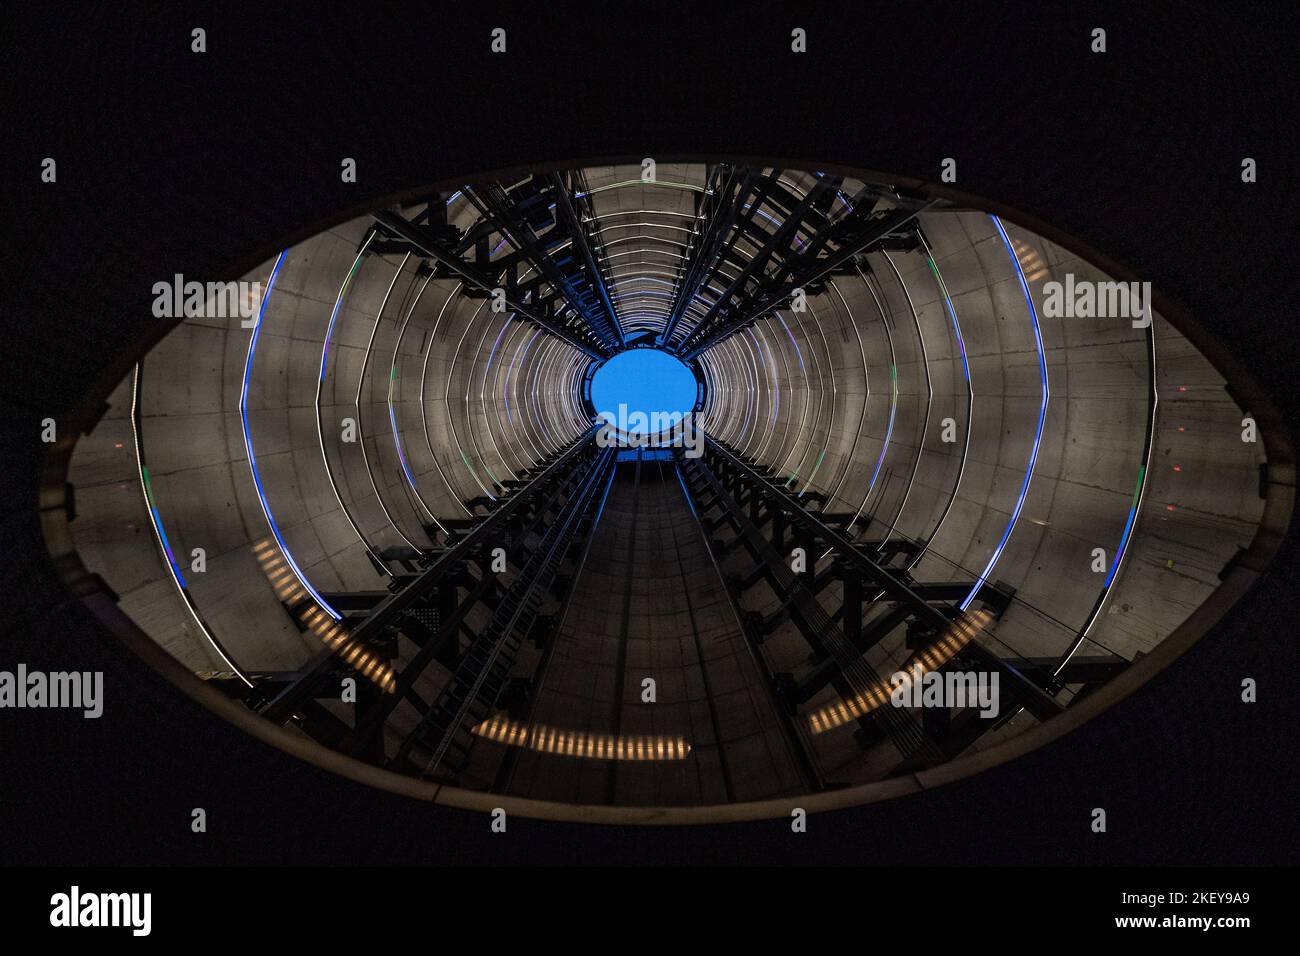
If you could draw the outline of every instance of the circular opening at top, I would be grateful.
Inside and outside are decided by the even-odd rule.
[[[643,438],[656,436],[669,431],[691,413],[696,403],[697,383],[692,371],[677,357],[663,350],[644,348],[625,351],[613,356],[597,369],[592,380],[590,396],[596,415],[627,436]]]

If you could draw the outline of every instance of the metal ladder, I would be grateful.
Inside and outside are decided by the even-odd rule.
[[[431,776],[444,766],[454,775],[466,767],[475,738],[472,730],[491,714],[508,680],[519,649],[531,629],[572,540],[572,531],[595,497],[593,493],[613,456],[608,448],[594,460],[584,481],[568,500],[499,603],[489,623],[460,660],[449,682],[403,743],[392,762],[397,765],[407,760],[422,769],[422,776]]]

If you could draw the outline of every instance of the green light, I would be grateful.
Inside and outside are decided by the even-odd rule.
[[[148,501],[151,508],[156,508],[156,504],[153,498],[150,478],[147,467],[142,467],[141,469],[144,482],[145,490]]]
[[[827,451],[824,449],[819,455],[812,472],[807,480],[804,489],[805,493],[811,485],[826,455]]]
[[[1134,493],[1134,501],[1136,502],[1140,495],[1144,480],[1146,466],[1144,465],[1140,467],[1137,481]]]

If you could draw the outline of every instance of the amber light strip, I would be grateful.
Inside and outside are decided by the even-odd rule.
[[[992,620],[992,613],[982,609],[958,619],[944,635],[930,647],[911,658],[901,670],[912,675],[913,680],[942,666],[975,638],[978,633]],[[858,696],[826,705],[808,716],[809,728],[813,734],[821,734],[870,713],[880,707],[889,704],[894,685],[889,679],[882,679]]]
[[[332,649],[338,652],[343,662],[390,694],[396,687],[395,674],[390,666],[348,638],[346,630],[315,604],[310,604],[298,613],[303,624]],[[270,540],[263,540],[254,546],[254,552],[264,573],[281,601],[291,605],[307,596],[298,584],[280,553],[272,547]]]
[[[693,748],[684,738],[647,735],[634,736],[590,733],[558,729],[542,725],[529,726],[499,714],[473,727],[473,733],[477,736],[510,746],[524,747],[537,752],[582,758],[628,761],[664,761],[685,759]]]

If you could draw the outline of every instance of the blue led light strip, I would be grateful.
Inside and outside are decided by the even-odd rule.
[[[1148,362],[1148,414],[1142,463],[1139,469],[1136,485],[1116,555],[1109,569],[1100,593],[1092,609],[1071,645],[1061,657],[1053,673],[1058,676],[1085,641],[1110,596],[1112,588],[1125,560],[1133,532],[1140,517],[1149,476],[1159,405],[1156,364],[1154,322],[1146,327],[1146,347]]]
[[[889,448],[895,421],[898,399],[897,369],[896,356],[892,335],[882,302],[861,268],[855,266],[858,275],[871,296],[881,317],[881,326],[885,332],[890,354],[890,391],[889,414],[886,432],[879,455],[870,479],[867,491],[855,513],[854,522],[859,518],[872,494]]]
[[[400,326],[394,346],[390,369],[387,397],[387,405],[394,444],[403,471],[415,500],[442,533],[447,534],[446,529],[428,507],[421,494],[405,457],[401,437],[396,420],[394,404],[395,393],[397,389],[397,366],[401,344],[407,328],[423,294],[434,275],[431,271],[417,293]]]
[[[1145,477],[1145,466],[1139,469],[1139,476],[1119,546],[1113,563],[1104,582],[1104,587],[1109,588],[1120,565],[1120,562],[1128,543],[1136,515]]]
[[[240,396],[240,410],[244,442],[251,474],[264,516],[280,550],[286,562],[301,585],[334,620],[341,620],[342,616],[326,602],[310,583],[293,558],[274,519],[264,492],[251,440],[248,412],[248,398],[252,364],[267,304],[287,251],[281,252],[277,258],[263,295],[250,339]]]
[[[366,253],[378,230],[371,229],[357,254],[353,264],[341,286],[325,331],[320,364],[320,376],[317,381],[314,405],[318,443],[325,475],[341,512],[356,536],[371,557],[376,570],[390,578],[394,575],[356,523],[342,498],[334,478],[325,445],[321,402],[327,367],[327,358],[334,327],[344,299]]]
[[[236,662],[207,624],[190,592],[172,552],[170,544],[164,532],[161,516],[154,497],[151,480],[145,462],[140,403],[140,389],[143,360],[135,365],[132,378],[130,417],[137,468],[145,503],[155,535],[155,539],[166,560],[166,565],[181,599],[196,625],[220,657],[245,685],[251,688],[254,683],[247,674]]]
[[[1013,531],[1023,507],[1030,484],[1040,446],[1050,394],[1044,348],[1038,318],[1022,268],[1001,220],[996,216],[990,216],[1003,241],[1013,265],[1026,302],[1034,332],[1039,363],[1042,395],[1035,436],[1028,464],[1018,498],[1009,522],[985,568],[960,606],[963,611],[971,604],[999,559]]]
[[[937,538],[955,503],[962,483],[969,454],[973,419],[974,393],[968,358],[960,325],[952,300],[933,253],[923,234],[919,236],[933,275],[941,292],[960,352],[967,393],[967,409],[963,450],[954,487],[942,514],[923,546],[914,556],[907,566],[909,570],[917,565],[928,551],[931,543]]]

